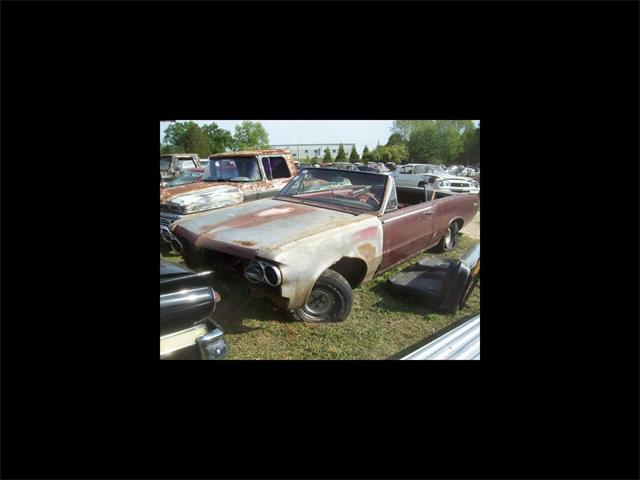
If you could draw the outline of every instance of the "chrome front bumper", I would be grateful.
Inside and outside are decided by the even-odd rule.
[[[479,188],[467,187],[441,187],[437,189],[441,191],[456,193],[460,193],[477,194],[481,191],[480,190]]]

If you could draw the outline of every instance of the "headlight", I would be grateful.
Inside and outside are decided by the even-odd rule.
[[[259,283],[266,283],[271,286],[275,287],[281,284],[282,280],[282,276],[279,268],[266,262],[258,260],[251,261],[245,269],[244,275],[250,282],[258,284]]]
[[[473,182],[473,186],[474,188],[478,188],[479,186],[480,185],[476,182]]]
[[[443,182],[442,181],[438,181],[437,184],[438,187],[442,187],[443,186]]]
[[[448,181],[444,181],[443,183],[445,187],[449,187],[450,186],[450,182]]]

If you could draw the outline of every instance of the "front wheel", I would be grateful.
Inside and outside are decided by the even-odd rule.
[[[444,252],[453,250],[457,246],[458,240],[458,236],[459,228],[457,223],[453,222],[448,226],[447,230],[442,238],[438,244],[434,249],[439,252]]]
[[[296,320],[313,323],[328,322],[340,322],[345,320],[349,315],[352,307],[353,297],[352,289],[346,279],[341,275],[333,270],[327,270],[320,277],[314,286],[304,306],[290,312],[292,317]]]

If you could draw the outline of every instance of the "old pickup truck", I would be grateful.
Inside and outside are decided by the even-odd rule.
[[[210,156],[208,169],[209,175],[196,183],[160,189],[160,224],[165,226],[179,219],[197,212],[207,211],[252,200],[271,197],[280,191],[297,171],[290,152],[283,150],[254,150],[222,153]]]
[[[173,179],[184,171],[190,168],[200,168],[201,166],[198,154],[188,153],[178,153],[176,154],[160,155],[160,171],[161,183],[166,182]]]
[[[315,168],[303,168],[276,197],[189,216],[174,223],[169,227],[183,246],[182,256],[191,268],[210,268],[225,275],[238,289],[244,284],[252,295],[263,295],[296,319],[311,322],[329,322],[346,320],[352,306],[352,289],[433,246],[443,250],[454,248],[459,229],[472,220],[478,209],[478,195],[463,195],[414,187],[396,189],[393,177],[382,174]]]

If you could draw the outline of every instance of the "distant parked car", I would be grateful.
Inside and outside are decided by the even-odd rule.
[[[223,359],[228,355],[229,349],[221,327],[211,318],[220,299],[220,295],[209,286],[210,272],[197,273],[181,265],[160,259],[160,359],[191,360],[195,359],[212,360]]]
[[[162,178],[166,181],[173,179],[185,170],[192,168],[200,168],[201,166],[199,157],[197,154],[183,153],[174,154],[160,155],[160,173]]]
[[[441,165],[423,164],[407,164],[402,166],[392,174],[398,186],[413,187],[424,187],[425,185],[434,190],[447,191],[458,193],[479,193],[480,190],[478,182],[470,178],[451,175],[443,169]]]
[[[467,167],[461,171],[460,176],[468,177],[472,177],[473,178],[477,176],[479,174],[478,173],[475,169],[471,167]]]
[[[347,162],[336,162],[333,167],[341,170],[354,171],[358,171],[358,169],[354,164]]]
[[[386,174],[388,175],[392,173],[383,165],[382,164],[382,168],[379,164],[371,162],[370,162],[365,166],[359,166],[357,167],[359,171],[378,173],[382,174]]]
[[[464,169],[466,167],[462,165],[454,165],[447,167],[446,170],[445,170],[447,174],[455,176],[459,176]]]
[[[388,162],[385,164],[387,168],[391,171],[395,171],[397,168],[397,166],[395,162]]]

